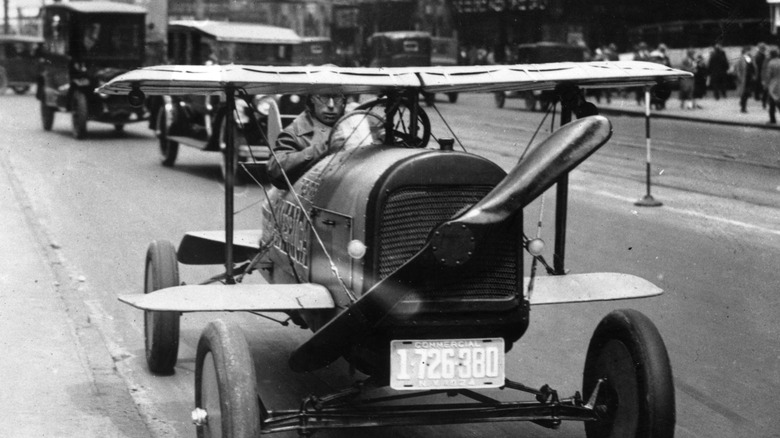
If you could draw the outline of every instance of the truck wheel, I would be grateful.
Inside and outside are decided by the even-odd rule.
[[[675,400],[672,373],[666,348],[655,326],[646,316],[636,310],[625,309],[613,311],[603,318],[594,332],[588,348],[583,376],[583,393],[587,401],[600,382],[594,409],[601,419],[585,424],[587,438],[613,438],[624,437],[647,438],[670,438],[674,436],[675,420]]]
[[[45,101],[41,99],[40,104],[40,109],[42,124],[44,131],[51,131],[53,125],[55,114],[55,109],[46,105]]]
[[[220,162],[220,174],[223,181],[227,181],[227,160],[226,147],[225,130],[226,124],[223,119],[220,127],[219,136],[220,153],[222,154],[222,159]],[[239,166],[240,159],[237,154],[237,151],[234,151],[234,159],[232,164],[233,168],[234,180],[234,185],[243,185],[247,183],[247,181],[251,179],[242,166]],[[238,132],[234,132],[234,144],[238,144],[239,141],[243,141],[239,137]]]
[[[144,311],[144,317],[146,362],[151,373],[164,375],[172,374],[177,361],[179,340],[180,316],[179,312],[166,312]],[[174,245],[166,240],[152,242],[148,249],[146,257],[144,293],[148,293],[161,289],[179,285],[178,262]]]
[[[86,96],[84,93],[78,91],[73,94],[72,109],[72,128],[73,136],[77,139],[83,139],[86,135],[87,131],[88,109],[88,104]]]
[[[495,103],[498,109],[499,108],[503,108],[505,104],[506,98],[506,96],[504,92],[495,92],[494,95]]]
[[[179,147],[179,143],[168,139],[167,135],[172,122],[167,120],[166,110],[163,105],[158,113],[157,118],[158,138],[160,151],[162,158],[162,164],[167,167],[172,167],[174,164],[177,157]]]
[[[7,73],[4,67],[0,66],[0,95],[5,95],[7,91],[8,85],[9,85]]]
[[[197,428],[197,436],[201,438],[224,437],[241,438],[260,437],[262,421],[266,416],[257,393],[257,381],[255,368],[249,347],[243,334],[237,326],[218,320],[210,323],[204,330],[200,338],[197,349],[195,372],[195,399],[196,409],[193,415]]]

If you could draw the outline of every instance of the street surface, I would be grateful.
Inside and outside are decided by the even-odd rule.
[[[588,339],[599,320],[613,308],[632,307],[646,313],[658,327],[670,352],[677,395],[677,437],[780,436],[780,422],[775,414],[775,396],[780,390],[780,272],[780,150],[777,131],[666,120],[653,121],[652,195],[665,205],[658,208],[635,207],[634,202],[646,194],[644,120],[612,115],[613,140],[571,175],[567,268],[574,272],[613,271],[643,276],[666,290],[663,296],[644,300],[533,308],[529,330],[508,355],[507,377],[535,387],[548,383],[566,398],[579,389]],[[2,96],[0,115],[5,122],[5,140],[0,148],[0,170],[10,175],[16,197],[26,205],[24,213],[49,266],[66,278],[53,293],[62,294],[64,316],[100,335],[80,342],[87,353],[113,361],[114,369],[99,368],[118,378],[107,383],[116,406],[136,408],[154,437],[192,436],[196,431],[188,419],[193,405],[194,358],[198,337],[207,322],[218,317],[240,321],[254,350],[262,399],[270,409],[297,407],[302,396],[337,388],[349,382],[349,369],[343,362],[309,375],[296,375],[287,369],[287,354],[308,336],[308,332],[250,315],[199,314],[183,316],[179,360],[174,377],[155,377],[146,372],[143,347],[143,314],[116,301],[117,294],[142,293],[145,251],[154,238],[177,242],[186,231],[223,228],[223,190],[219,177],[219,155],[182,147],[175,168],[161,167],[156,142],[144,123],[126,127],[126,133],[115,134],[112,126],[90,123],[87,140],[74,140],[70,133],[70,114],[57,113],[52,133],[43,132],[34,96]],[[507,169],[514,164],[534,132],[543,114],[521,111],[522,104],[508,99],[506,109],[496,109],[490,95],[462,95],[457,104],[444,103],[440,96],[438,106],[468,151],[484,155]],[[503,423],[456,426],[371,430],[374,437],[409,436],[485,437],[489,436],[585,437],[581,424],[564,424],[557,432],[532,424]],[[236,228],[256,227],[262,191],[253,186],[236,190]],[[219,267],[180,266],[181,280],[193,284],[219,272]],[[552,247],[553,193],[546,195],[543,236]],[[529,228],[539,219],[539,201],[525,210]],[[435,136],[447,137],[435,112],[429,109]],[[365,431],[322,433],[316,436],[365,436]],[[44,378],[26,381],[32,387],[47,382]],[[121,428],[126,436],[141,436],[139,432]],[[95,368],[102,363],[97,358],[84,363]],[[23,400],[27,394],[17,388],[13,396]],[[535,140],[545,137],[549,119]],[[107,403],[104,415],[117,416]],[[29,331],[45,327],[30,324]]]

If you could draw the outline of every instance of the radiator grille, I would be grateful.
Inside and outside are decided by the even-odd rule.
[[[468,187],[459,186],[448,188],[404,188],[389,195],[380,222],[378,271],[380,279],[384,278],[413,256],[424,244],[431,230],[437,225],[447,220],[463,208],[471,205],[484,197],[491,188],[487,186]],[[503,231],[496,232],[482,247],[489,249],[479,253],[463,268],[442,272],[440,278],[432,278],[413,293],[422,295],[423,299],[451,298],[460,299],[499,299],[514,295],[518,289],[517,267],[518,247],[516,234],[504,227]]]

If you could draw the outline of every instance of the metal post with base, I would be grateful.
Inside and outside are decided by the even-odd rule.
[[[660,201],[656,200],[651,194],[651,147],[650,124],[650,87],[645,87],[645,116],[646,138],[646,193],[644,197],[633,204],[637,206],[652,207],[656,207],[664,205]]]

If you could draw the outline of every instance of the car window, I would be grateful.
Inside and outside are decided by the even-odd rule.
[[[115,58],[136,57],[141,46],[141,25],[137,23],[117,23],[114,18],[95,17],[87,20],[82,29],[80,41],[82,45],[84,56],[88,58]]]

